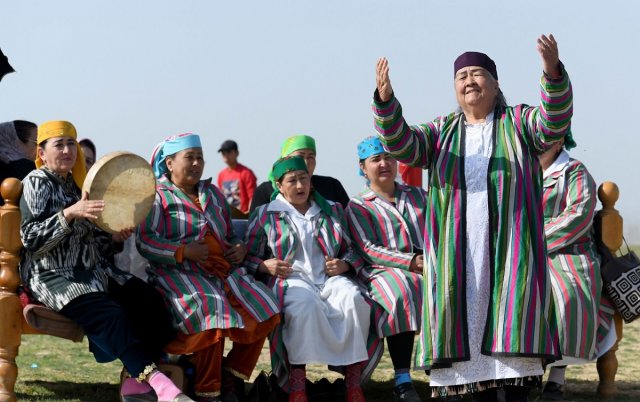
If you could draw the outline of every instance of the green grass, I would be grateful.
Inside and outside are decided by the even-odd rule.
[[[118,384],[121,365],[117,363],[97,364],[87,349],[87,342],[75,343],[48,336],[24,336],[17,362],[20,370],[16,390],[18,401],[85,401],[98,402],[118,400]],[[640,385],[637,381],[640,377],[640,321],[625,326],[624,338],[618,352],[619,366],[617,382],[620,393],[613,401],[627,401],[640,400]],[[567,371],[568,382],[565,393],[567,401],[599,401],[595,394],[598,379],[595,364],[569,367]],[[391,396],[393,371],[389,358],[386,354],[365,389],[368,402],[379,402],[393,400]],[[414,372],[413,376],[420,392],[426,401],[428,378],[423,372]],[[335,380],[338,376],[332,373],[327,373],[321,366],[311,366],[309,370],[309,377],[314,380],[325,376]],[[254,374],[255,375],[261,370],[269,370],[269,357],[266,345]]]

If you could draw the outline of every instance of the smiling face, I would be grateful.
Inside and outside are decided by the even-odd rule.
[[[360,164],[361,168],[365,174],[365,177],[370,181],[370,185],[377,187],[384,187],[394,183],[397,175],[397,162],[389,153],[382,153],[367,158]]]
[[[202,148],[198,147],[196,148],[188,148],[178,152],[172,156],[166,158],[166,164],[170,174],[171,181],[179,187],[190,189],[194,188],[200,182],[204,167],[204,162]]]
[[[65,176],[70,173],[75,164],[77,156],[77,143],[75,139],[71,137],[56,137],[45,140],[44,145],[38,146],[38,155],[46,167],[52,171],[62,176]]]
[[[305,207],[308,203],[311,185],[310,176],[305,170],[297,170],[296,171],[288,172],[276,183],[279,191],[288,202],[295,207]]]
[[[486,110],[488,115],[491,111],[495,104],[499,90],[499,84],[488,71],[481,67],[477,66],[471,66],[462,68],[456,72],[454,80],[455,86],[456,96],[459,106],[465,111],[474,108],[481,110]]]

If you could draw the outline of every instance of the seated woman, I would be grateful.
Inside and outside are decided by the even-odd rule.
[[[366,286],[369,296],[376,304],[372,316],[379,338],[386,338],[390,356],[395,370],[395,383],[394,394],[397,401],[421,401],[411,382],[410,368],[415,332],[419,330],[422,304],[423,237],[425,220],[426,194],[421,188],[402,185],[395,182],[397,174],[397,161],[384,149],[378,137],[368,137],[357,146],[360,163],[360,174],[367,179],[367,188],[356,197],[352,198],[347,208],[347,218],[355,250],[370,264],[359,271],[359,277]]]
[[[369,367],[363,376],[362,369],[368,361],[376,363],[380,350],[375,344],[371,350],[377,354],[368,355],[368,339],[370,318],[370,306],[361,293],[353,275],[354,271],[361,268],[362,260],[351,249],[342,208],[339,204],[328,201],[311,189],[311,181],[304,159],[295,156],[277,160],[272,169],[276,189],[270,203],[259,208],[251,215],[248,232],[249,253],[245,262],[246,266],[269,276],[269,283],[277,296],[284,315],[284,322],[271,336],[272,368],[283,388],[289,392],[289,402],[307,401],[305,386],[305,365],[315,363],[346,367],[347,401],[365,401],[360,387],[361,379],[370,373]]]
[[[597,203],[595,182],[585,166],[579,161],[571,158],[566,150],[575,147],[575,142],[570,134],[539,156],[543,174],[544,186],[543,199],[545,230],[548,254],[548,265],[556,307],[556,315],[559,326],[560,347],[564,359],[552,363],[548,380],[543,391],[543,397],[561,401],[565,380],[565,369],[567,364],[582,364],[594,360],[609,350],[616,341],[616,332],[612,320],[614,310],[607,298],[602,297],[602,282],[600,270],[600,260],[594,240],[592,226]]]
[[[36,149],[37,127],[33,122],[19,120],[0,123],[0,184],[5,179],[9,177],[13,177],[21,180],[30,172],[36,168],[34,161],[36,157]],[[3,205],[3,201],[0,196],[0,205]]]
[[[37,141],[38,145],[36,165],[40,168],[29,173],[23,181],[23,190],[20,206],[22,218],[20,234],[24,247],[20,268],[22,281],[35,299],[72,320],[82,327],[90,342],[90,348],[99,363],[120,359],[129,373],[144,386],[136,386],[136,382],[123,384],[123,394],[150,392],[152,387],[160,401],[191,401],[162,373],[154,368],[164,346],[175,335],[161,296],[152,286],[114,267],[111,257],[117,248],[114,242],[121,244],[132,232],[131,228],[113,236],[101,230],[91,222],[104,208],[104,200],[89,200],[87,192],[81,196],[80,192],[86,173],[74,126],[66,121],[50,121],[38,127]]]
[[[204,166],[203,153],[199,136],[191,133],[168,138],[157,146],[152,157],[152,165],[158,180],[155,203],[145,222],[138,228],[138,248],[140,253],[150,261],[149,282],[156,286],[164,296],[170,308],[178,335],[165,349],[168,353],[179,354],[193,353],[195,368],[195,391],[199,401],[237,401],[234,390],[236,377],[248,380],[256,364],[268,333],[279,323],[280,318],[277,303],[271,291],[262,284],[255,281],[240,264],[246,255],[246,247],[234,234],[229,207],[222,193],[208,180],[201,180]],[[224,341],[227,336],[233,341],[233,347],[223,362]]]

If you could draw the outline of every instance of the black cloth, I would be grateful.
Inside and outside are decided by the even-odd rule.
[[[394,370],[406,369],[410,369],[411,360],[413,349],[415,335],[415,331],[408,331],[386,337],[389,354],[391,358]]]
[[[311,180],[312,188],[319,192],[324,197],[327,199],[341,204],[345,209],[349,201],[349,197],[346,191],[340,182],[335,178],[326,176],[312,175]],[[253,212],[257,208],[262,205],[268,204],[271,200],[271,196],[274,190],[274,189],[270,181],[265,181],[258,186],[255,191],[250,206],[250,212]]]
[[[155,288],[135,277],[120,286],[115,280],[110,280],[108,292],[96,292],[84,294],[71,300],[60,312],[83,328],[90,342],[90,349],[98,362],[108,362],[119,358],[131,375],[135,377],[151,363],[157,363],[163,352],[164,346],[175,337],[175,331],[172,325],[170,316],[161,295]]]
[[[7,163],[0,161],[0,184],[7,178],[11,177],[16,178],[21,181],[30,172],[36,168],[34,161],[26,159],[20,159]],[[4,204],[4,200],[0,197],[0,206]]]

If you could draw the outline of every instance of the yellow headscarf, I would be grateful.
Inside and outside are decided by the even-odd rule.
[[[37,140],[38,145],[47,140],[53,138],[66,137],[70,137],[76,140],[77,138],[77,133],[75,128],[70,122],[64,121],[50,121],[42,124],[38,127]],[[81,189],[87,173],[86,171],[85,160],[83,152],[79,144],[77,142],[77,157],[71,173],[75,183]],[[35,163],[37,168],[41,168],[44,164],[37,153]]]

